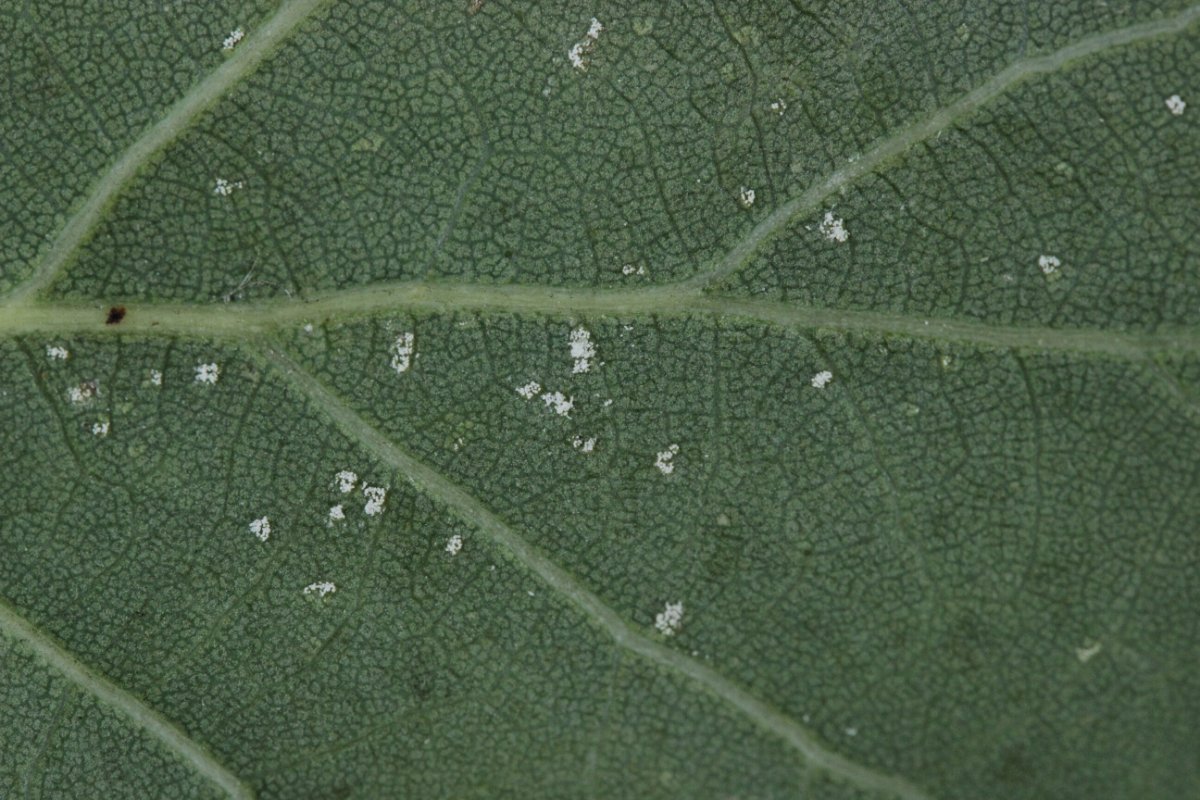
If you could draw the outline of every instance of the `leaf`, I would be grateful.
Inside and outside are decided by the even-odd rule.
[[[680,797],[958,798],[1187,797],[1199,792],[1195,525],[1200,516],[1200,263],[1197,141],[1200,7],[1177,3],[514,3],[222,2],[37,4],[0,11],[6,99],[0,167],[0,446],[6,475],[0,509],[0,797]]]

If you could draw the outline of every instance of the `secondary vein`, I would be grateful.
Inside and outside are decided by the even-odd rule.
[[[251,73],[307,18],[330,0],[285,0],[277,12],[256,31],[246,38],[222,64],[175,102],[160,120],[145,130],[95,182],[82,203],[60,231],[29,279],[10,294],[5,303],[10,305],[37,294],[48,285],[65,266],[70,263],[120,193],[152,157],[179,137],[206,110],[216,103],[229,89]]]
[[[788,716],[704,664],[639,632],[563,567],[548,558],[464,488],[397,445],[315,377],[278,348],[267,348],[261,353],[298,392],[324,411],[345,434],[361,443],[370,452],[403,473],[414,485],[486,534],[556,592],[571,601],[620,646],[693,681],[799,751],[812,768],[833,774],[862,789],[880,792],[907,800],[928,800],[926,793],[902,778],[881,773],[854,762],[826,748],[816,737]]]
[[[22,642],[42,660],[80,688],[127,718],[191,766],[201,775],[236,800],[253,800],[254,792],[214,757],[208,750],[189,737],[177,726],[139,699],[87,666],[21,615],[5,601],[0,598],[0,634]]]

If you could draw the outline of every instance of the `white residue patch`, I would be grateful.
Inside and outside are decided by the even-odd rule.
[[[833,377],[832,371],[825,370],[815,374],[811,379],[810,383],[815,388],[822,389],[829,384]]]
[[[216,178],[215,180],[213,193],[218,196],[225,197],[229,196],[236,190],[244,188],[244,182],[240,180],[236,181],[231,181],[224,178]]]
[[[334,522],[340,521],[345,519],[345,513],[342,505],[338,504],[331,507],[328,512],[328,520],[331,525]]]
[[[667,475],[671,474],[674,470],[673,458],[678,453],[680,448],[678,444],[672,443],[666,450],[658,452],[656,457],[655,466],[662,474]]]
[[[313,583],[304,588],[303,592],[306,596],[316,594],[319,598],[323,598],[329,594],[336,592],[336,585],[332,582],[325,581]]]
[[[448,553],[452,556],[456,555],[461,551],[463,544],[462,536],[456,534],[450,537],[444,549]]]
[[[574,362],[572,374],[589,372],[591,359],[595,357],[595,348],[591,341],[590,332],[579,326],[571,331],[569,337],[570,354]]]
[[[844,225],[844,220],[840,218],[835,217],[832,211],[828,211],[825,215],[819,227],[820,231],[828,240],[843,243],[848,240],[849,235]]]
[[[344,494],[350,493],[354,488],[358,480],[358,476],[355,472],[348,470],[342,470],[335,475],[335,480],[338,490]]]
[[[218,364],[214,363],[208,363],[195,366],[195,382],[199,383],[212,385],[218,382],[220,371]]]
[[[743,187],[740,188],[738,198],[739,202],[744,208],[748,208],[752,207],[755,201],[756,195],[754,188]]]
[[[398,375],[407,371],[411,365],[414,349],[415,338],[413,332],[406,332],[400,334],[394,342],[392,351],[391,366]]]
[[[222,47],[224,51],[231,51],[244,39],[245,35],[243,28],[239,27],[229,33],[227,37],[223,40]]]
[[[1093,642],[1092,644],[1076,648],[1075,651],[1076,656],[1081,663],[1086,663],[1102,650],[1102,644],[1098,642]]]
[[[592,51],[599,36],[605,28],[597,18],[592,18],[588,31],[583,40],[576,42],[568,52],[568,57],[573,67],[582,71],[587,70],[588,64],[586,57]]]
[[[89,380],[67,389],[67,396],[71,403],[77,405],[85,403],[89,401],[98,394],[98,383],[94,380]]]
[[[557,414],[561,416],[569,416],[569,412],[574,408],[573,397],[569,398],[564,396],[561,392],[556,392],[550,393],[548,392],[542,395],[542,399],[546,406],[551,409]]]
[[[53,360],[65,360],[70,356],[69,352],[65,347],[59,346],[52,346],[48,345],[46,348],[46,354],[48,359]]]
[[[382,513],[386,497],[386,489],[381,487],[364,486],[363,491],[363,496],[367,499],[364,508],[364,513],[368,516],[376,516]]]
[[[1184,112],[1187,105],[1180,95],[1175,94],[1165,99],[1165,104],[1172,115],[1181,116]]]
[[[159,370],[153,369],[149,371],[149,382],[155,386],[161,386],[163,381],[163,373]]]
[[[679,628],[681,624],[684,612],[684,607],[682,602],[671,603],[666,603],[664,611],[657,614],[655,618],[655,628],[665,635],[669,636],[674,634]]]
[[[251,533],[257,537],[260,541],[264,542],[268,541],[271,531],[271,526],[268,517],[264,517],[251,521],[248,526]]]
[[[103,419],[93,423],[91,430],[92,434],[98,437],[105,437],[108,435],[110,427],[110,421]]]
[[[594,449],[597,440],[596,437],[590,437],[586,439],[577,435],[572,442],[574,448],[584,453],[591,453]]]
[[[516,388],[516,392],[523,398],[526,400],[530,400],[539,395],[541,391],[541,387],[540,384],[534,381],[530,381],[530,382],[522,386]]]
[[[1061,267],[1062,263],[1058,257],[1051,255],[1040,255],[1037,262],[1039,267],[1044,274],[1048,276],[1056,272]]]

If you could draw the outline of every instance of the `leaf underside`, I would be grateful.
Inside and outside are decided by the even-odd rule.
[[[5,105],[0,144],[0,797],[525,798],[1144,798],[1200,795],[1197,527],[1200,517],[1200,7],[1181,2],[554,2],[71,2],[0,7]]]

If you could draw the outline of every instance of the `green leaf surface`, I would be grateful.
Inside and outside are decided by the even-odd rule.
[[[0,293],[0,797],[329,798],[1144,798],[1200,795],[1200,622],[1200,236],[1200,7],[1181,2],[553,2],[67,2],[0,7]]]

